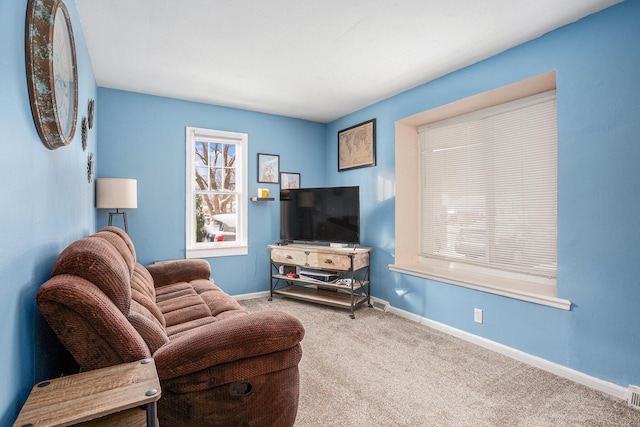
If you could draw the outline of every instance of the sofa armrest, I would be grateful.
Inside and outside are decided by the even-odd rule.
[[[221,364],[289,349],[295,346],[303,339],[305,331],[302,323],[295,317],[284,312],[270,311],[253,313],[219,321],[196,329],[191,333],[180,336],[159,348],[153,355],[160,380],[164,380],[191,374],[213,366]]]
[[[197,279],[210,279],[211,269],[209,263],[202,259],[186,259],[182,260],[163,261],[152,264],[146,266],[154,281],[154,286],[159,287],[180,282],[190,282]]]

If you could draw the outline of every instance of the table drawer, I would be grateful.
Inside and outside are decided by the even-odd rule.
[[[351,257],[348,255],[329,253],[315,252],[308,254],[307,259],[308,266],[312,268],[327,269],[343,271],[351,270]]]
[[[307,261],[307,257],[306,253],[302,251],[282,249],[271,249],[271,259],[273,262],[297,265],[301,266],[305,266]]]

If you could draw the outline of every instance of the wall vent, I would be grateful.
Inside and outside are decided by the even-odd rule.
[[[387,304],[385,302],[374,300],[372,303],[373,308],[386,312],[387,308]]]
[[[633,408],[639,410],[640,410],[640,387],[631,385],[629,386],[628,397],[628,405]]]

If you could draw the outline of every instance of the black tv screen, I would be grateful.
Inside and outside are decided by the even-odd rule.
[[[354,185],[349,187],[330,187],[281,190],[281,218],[280,237],[282,241],[290,242],[294,241],[315,242],[344,243],[360,244],[360,216],[359,187]]]

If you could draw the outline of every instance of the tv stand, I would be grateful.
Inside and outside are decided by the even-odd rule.
[[[354,309],[366,303],[370,308],[370,266],[369,261],[371,249],[365,247],[349,248],[301,244],[289,244],[285,246],[277,245],[269,245],[270,257],[270,301],[275,293],[286,297],[350,309],[350,318],[355,319]],[[300,270],[309,270],[309,269],[337,275],[339,279],[329,282],[323,282],[302,277],[297,274]],[[295,273],[292,276],[287,276],[287,272]]]

